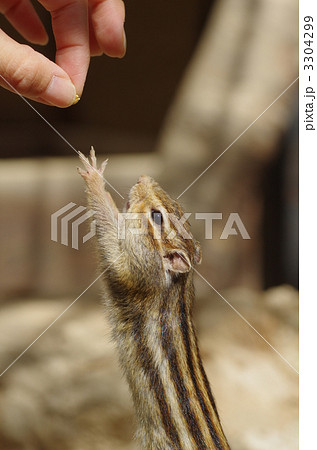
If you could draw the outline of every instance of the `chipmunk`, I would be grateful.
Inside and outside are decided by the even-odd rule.
[[[137,437],[143,449],[163,450],[170,449],[229,449],[220,421],[213,396],[200,358],[196,335],[192,319],[192,309],[194,297],[193,276],[193,265],[201,263],[201,251],[199,243],[192,236],[188,223],[179,226],[183,211],[178,203],[169,196],[151,177],[142,175],[131,189],[123,214],[119,212],[109,192],[105,190],[103,175],[107,162],[103,162],[98,170],[94,149],[90,148],[90,161],[80,153],[80,159],[86,170],[77,170],[85,181],[89,207],[94,211],[97,245],[103,278],[109,293],[105,301],[112,328],[112,334],[118,350],[120,363],[130,388],[138,421]],[[118,235],[119,227],[123,215],[125,222],[124,238]]]

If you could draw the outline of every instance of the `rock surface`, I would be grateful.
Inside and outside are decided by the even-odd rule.
[[[130,395],[119,368],[114,347],[109,335],[109,326],[104,317],[103,308],[95,296],[91,297],[87,293],[62,315],[0,378],[0,447],[4,450],[102,450],[130,450],[138,448],[133,440],[135,421]],[[195,316],[203,360],[232,450],[294,450],[298,448],[297,415],[298,390],[296,373],[220,296],[211,293],[210,287],[196,279],[198,293]],[[297,368],[297,292],[289,286],[282,286],[262,293],[240,288],[231,289],[220,294],[291,364]],[[39,299],[10,302],[2,305],[0,320],[0,348],[1,372],[62,313],[74,299],[50,300]]]

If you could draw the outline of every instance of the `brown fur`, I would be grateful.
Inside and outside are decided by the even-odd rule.
[[[118,239],[118,210],[110,195],[104,188],[103,172],[106,162],[98,170],[93,148],[90,153],[91,163],[84,156],[80,156],[86,170],[77,169],[87,184],[88,203],[95,213],[98,249],[104,280],[110,292],[107,307],[113,330],[113,335],[118,349],[120,361],[130,387],[139,423],[137,437],[145,450],[187,449],[230,449],[224,435],[211,391],[200,358],[195,331],[192,321],[192,307],[194,295],[192,266],[201,260],[200,247],[190,233],[189,225],[185,222],[184,226],[186,239],[176,223],[184,215],[180,205],[168,196],[152,178],[143,175],[131,189],[126,212],[131,213],[143,213],[142,220],[135,219],[128,221],[125,239]],[[132,228],[144,224],[145,219],[148,233],[134,234]],[[158,225],[152,217],[155,212],[163,214],[162,226]],[[177,221],[169,220],[169,214],[173,214]],[[158,231],[162,239],[156,239]]]

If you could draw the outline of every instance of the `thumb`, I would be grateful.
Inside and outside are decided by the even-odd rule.
[[[26,45],[19,44],[0,30],[0,85],[5,88],[13,92],[18,93],[30,99],[46,104],[62,107],[68,107],[75,103],[76,95],[76,89],[66,72],[56,64]]]

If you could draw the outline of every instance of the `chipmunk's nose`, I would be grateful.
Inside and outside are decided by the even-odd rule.
[[[151,179],[152,178],[146,175],[141,175],[139,178],[137,183],[147,184],[150,183]]]

